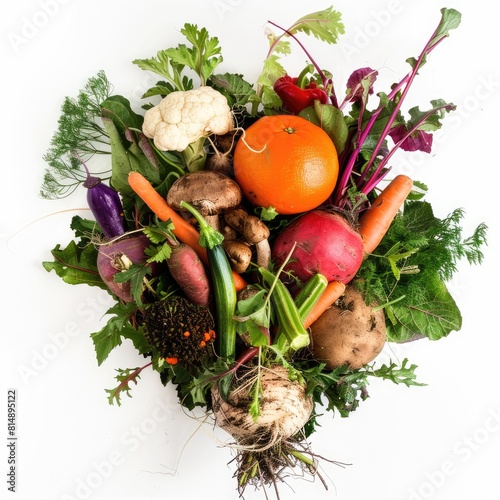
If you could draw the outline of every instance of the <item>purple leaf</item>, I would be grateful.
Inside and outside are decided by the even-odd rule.
[[[400,125],[390,130],[389,134],[396,144],[401,141],[400,148],[406,151],[414,152],[415,151],[424,151],[422,152],[430,153],[432,149],[433,137],[430,133],[419,130],[413,131],[409,135],[405,125]]]
[[[368,84],[368,94],[373,94],[373,85],[379,72],[368,67],[364,67],[357,70],[352,73],[347,82],[347,92],[348,100],[354,102],[362,99],[367,82]]]

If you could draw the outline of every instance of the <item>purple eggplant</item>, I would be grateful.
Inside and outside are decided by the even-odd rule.
[[[108,238],[114,238],[125,233],[125,222],[123,208],[119,194],[109,186],[103,183],[99,177],[92,176],[84,163],[87,173],[87,177],[83,185],[88,189],[87,194],[87,201],[90,209],[104,235]]]

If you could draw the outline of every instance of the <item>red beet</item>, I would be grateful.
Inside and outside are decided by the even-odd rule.
[[[278,267],[282,265],[296,241],[296,246],[290,260],[285,266],[284,271],[292,271],[303,283],[317,273],[323,274],[329,281],[340,281],[346,284],[354,277],[363,260],[363,243],[360,235],[341,214],[317,209],[306,213],[295,220],[279,234],[273,244],[272,257]]]
[[[119,272],[127,268],[127,261],[136,264],[145,262],[147,258],[144,252],[147,247],[151,244],[150,240],[144,235],[136,235],[128,237],[122,238],[110,244],[101,245],[98,252],[97,265],[100,276],[109,289],[118,297],[125,302],[131,302],[134,300],[131,294],[130,282],[122,283],[118,283],[114,280],[114,276]]]

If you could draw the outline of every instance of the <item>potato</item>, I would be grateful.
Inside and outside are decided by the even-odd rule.
[[[310,327],[311,335],[311,347],[314,357],[321,362],[325,362],[330,369],[345,365],[352,369],[359,369],[374,359],[383,349],[386,339],[385,315],[383,310],[375,311],[365,303],[362,294],[351,285],[346,287],[345,295],[339,299],[336,304],[323,313]]]

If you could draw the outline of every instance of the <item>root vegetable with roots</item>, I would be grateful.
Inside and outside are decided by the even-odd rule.
[[[305,384],[299,380],[290,377],[290,370],[282,365],[276,364],[268,367],[260,366],[248,369],[240,377],[236,376],[226,401],[222,396],[216,383],[212,388],[212,403],[216,424],[230,434],[236,440],[237,460],[238,467],[236,473],[240,490],[243,491],[248,484],[263,485],[274,485],[283,480],[282,471],[297,466],[313,475],[317,473],[316,464],[303,440],[301,431],[311,417],[313,410],[313,400],[306,392]],[[257,403],[257,413],[254,411]]]

